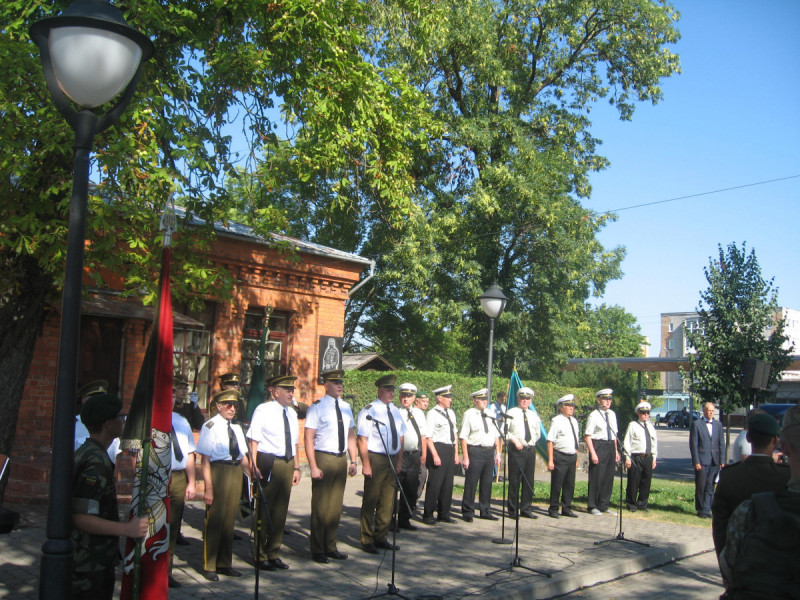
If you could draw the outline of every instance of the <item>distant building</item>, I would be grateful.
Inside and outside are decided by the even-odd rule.
[[[692,350],[688,342],[687,333],[700,330],[699,314],[695,312],[661,313],[661,342],[660,357],[677,358],[688,356]],[[785,349],[794,346],[793,354],[800,352],[800,310],[779,307],[774,316],[774,321],[784,317],[785,323],[784,333],[789,339],[784,345]],[[771,389],[776,393],[775,402],[790,402],[800,400],[800,371],[786,370],[781,375],[781,381]],[[676,398],[688,397],[688,386],[679,372],[662,373],[662,384],[666,393]],[[765,330],[765,337],[771,333],[772,328]]]

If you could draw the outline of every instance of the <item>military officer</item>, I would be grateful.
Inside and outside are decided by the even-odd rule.
[[[115,580],[115,566],[119,561],[119,536],[125,536],[135,539],[144,537],[148,530],[148,518],[135,517],[127,522],[120,522],[117,500],[113,465],[107,453],[112,440],[122,434],[124,423],[121,400],[116,396],[105,392],[88,396],[81,409],[81,420],[89,432],[89,436],[75,453],[74,472],[72,492],[72,524],[71,539],[75,552],[72,567],[72,598],[109,600],[113,597]]]
[[[173,411],[181,415],[188,420],[193,431],[199,431],[202,427],[205,421],[205,417],[196,402],[196,395],[193,401],[189,399],[189,383],[185,376],[178,374],[173,376],[173,393],[175,397],[175,403]]]
[[[626,506],[631,511],[642,510],[647,512],[652,475],[657,463],[657,440],[655,428],[650,421],[650,415],[651,405],[647,402],[641,402],[636,408],[637,420],[629,423],[623,442],[623,447],[626,453],[625,462],[627,474]]]
[[[196,452],[200,454],[205,488],[204,499],[206,506],[204,529],[204,577],[209,581],[219,581],[218,573],[235,578],[242,574],[232,567],[232,545],[234,534],[235,519],[241,497],[242,475],[250,469],[247,453],[247,444],[240,424],[232,423],[240,395],[234,390],[226,390],[216,393],[213,399],[219,413],[203,425],[197,445]]]
[[[561,515],[576,518],[577,514],[572,509],[575,479],[578,457],[579,424],[573,415],[575,407],[573,394],[566,394],[557,401],[559,412],[552,420],[550,429],[547,437],[548,459],[548,468],[551,472],[551,488],[548,515],[553,518],[559,518],[559,503],[561,507]]]
[[[170,588],[178,588],[182,585],[172,577],[172,566],[175,548],[179,538],[185,502],[194,498],[195,492],[195,454],[196,446],[193,433],[187,420],[180,414],[173,412],[171,437],[172,449],[170,480],[170,538],[169,542],[170,558],[168,584]],[[175,402],[175,397],[173,393],[173,409]],[[185,540],[183,545],[189,544]]]
[[[613,389],[605,388],[596,392],[597,408],[589,415],[584,433],[584,437],[589,453],[589,480],[588,503],[587,509],[590,514],[598,516],[604,513],[617,514],[610,508],[610,500],[613,483],[615,465],[620,459],[617,447],[617,437],[618,429],[616,415],[610,408],[613,397]]]
[[[279,376],[271,379],[268,384],[273,400],[260,405],[255,409],[247,435],[250,450],[252,475],[262,491],[257,497],[260,513],[259,546],[256,550],[256,562],[261,569],[272,571],[290,568],[278,556],[283,537],[292,487],[300,482],[299,458],[297,454],[298,436],[298,421],[296,411],[291,408],[296,376]]]
[[[476,488],[479,488],[478,515],[480,519],[497,520],[490,510],[492,475],[494,466],[500,463],[501,451],[499,432],[485,411],[488,403],[488,390],[484,388],[471,394],[474,406],[465,412],[462,418],[462,426],[459,434],[462,452],[462,463],[465,469],[465,481],[462,502],[462,518],[467,522],[472,522],[475,512],[475,500]]]
[[[410,383],[404,383],[399,386],[400,403],[402,407],[400,411],[406,430],[404,438],[403,464],[400,473],[401,484],[407,500],[412,510],[410,512],[406,502],[401,499],[398,511],[398,527],[404,529],[415,530],[416,526],[411,523],[414,508],[418,499],[418,491],[420,476],[420,469],[427,459],[427,421],[423,411],[412,405],[416,399],[417,387]]]
[[[328,563],[330,558],[344,561],[349,556],[337,549],[337,535],[343,504],[343,497],[347,475],[354,476],[357,471],[357,452],[352,409],[348,403],[341,399],[344,372],[340,370],[331,370],[321,374],[326,394],[310,406],[306,418],[304,436],[305,450],[311,472],[312,486],[310,544],[313,561],[320,563]],[[348,454],[350,462],[348,467]]]
[[[509,514],[515,518],[519,515],[528,518],[538,518],[532,512],[532,503],[536,456],[536,445],[541,435],[541,421],[536,411],[531,409],[531,405],[534,392],[530,387],[521,387],[517,393],[517,405],[507,411],[505,423],[507,430],[509,459],[508,463],[509,475],[509,491],[508,502]],[[520,484],[522,487],[520,498]]]
[[[387,535],[392,516],[395,497],[395,481],[392,466],[398,473],[402,467],[405,426],[397,406],[393,405],[396,376],[391,374],[379,378],[375,384],[377,388],[377,399],[365,407],[359,414],[357,426],[357,443],[362,462],[362,472],[364,476],[364,489],[361,512],[361,544],[364,551],[371,554],[377,554],[379,549],[397,550],[387,539]]]
[[[459,448],[457,442],[457,425],[455,412],[450,408],[452,401],[451,384],[432,391],[436,398],[436,406],[427,413],[427,423],[429,432],[427,466],[428,476],[423,515],[423,523],[434,526],[437,522],[456,523],[450,515],[455,465],[460,464]],[[437,512],[438,518],[434,520],[433,511]]]

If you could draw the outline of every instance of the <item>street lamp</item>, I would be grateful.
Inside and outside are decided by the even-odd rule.
[[[495,282],[479,298],[483,312],[489,317],[490,323],[487,380],[487,386],[488,394],[491,398],[492,388],[493,353],[494,331],[495,319],[499,318],[505,307],[508,299]]]
[[[74,400],[77,384],[82,279],[88,198],[89,158],[95,134],[104,130],[118,120],[133,96],[143,63],[152,56],[154,49],[151,40],[125,23],[121,11],[104,0],[76,0],[61,15],[44,19],[32,25],[29,32],[32,40],[38,45],[46,83],[57,109],[75,131],[75,150],[62,307],[55,402],[47,531],[47,539],[42,548],[39,597],[46,600],[70,597],[73,551],[70,539],[71,523],[71,489],[74,461]],[[92,109],[113,101],[118,96],[118,101],[104,114],[96,114]]]

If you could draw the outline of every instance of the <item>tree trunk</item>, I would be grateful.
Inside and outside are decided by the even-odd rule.
[[[23,392],[36,344],[42,326],[47,298],[52,288],[52,280],[44,273],[35,259],[27,255],[19,255],[7,250],[0,253],[0,389],[4,391],[0,395],[0,453],[10,456]],[[4,495],[6,478],[0,484],[0,507]]]

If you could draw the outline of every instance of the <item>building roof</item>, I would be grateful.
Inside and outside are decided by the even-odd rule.
[[[214,224],[215,232],[224,237],[237,238],[261,244],[270,245],[282,243],[286,243],[298,250],[307,253],[365,265],[370,265],[372,261],[359,255],[284,235],[270,232],[270,239],[266,239],[255,233],[251,227],[231,221],[230,220],[227,225],[220,222]],[[197,225],[204,225],[206,221],[192,214],[188,216],[185,207],[176,206],[175,210],[177,217],[187,218],[190,223]]]
[[[667,357],[646,357],[624,358],[573,358],[568,360],[568,363],[564,370],[574,370],[575,365],[590,364],[602,364],[607,365],[614,364],[618,365],[621,369],[630,371],[655,372],[678,372],[681,367],[688,369],[689,365],[688,356],[671,358]],[[786,370],[796,370],[800,369],[800,355],[790,355],[791,362]]]
[[[342,368],[346,371],[352,370],[373,371],[393,371],[398,369],[377,353],[372,353],[344,353],[342,359]]]

